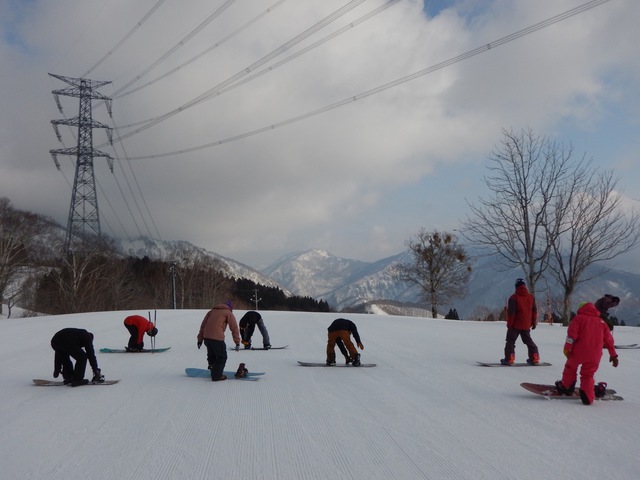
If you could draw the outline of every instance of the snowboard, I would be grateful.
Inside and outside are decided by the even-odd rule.
[[[226,375],[228,380],[235,380],[256,381],[260,379],[258,378],[266,372],[249,372],[247,377],[237,378],[234,376],[236,372],[230,371],[224,371],[223,374]],[[211,374],[210,370],[206,369],[196,368],[186,368],[185,372],[187,376],[197,378],[206,378],[211,379]]]
[[[306,362],[298,361],[297,363],[302,366],[309,367],[327,367],[331,368],[336,367],[349,367],[353,368],[368,367],[374,367],[377,365],[373,363],[361,363],[361,365],[354,367],[353,365],[349,364],[336,363],[336,365],[329,366],[325,363],[315,362]]]
[[[640,349],[640,346],[637,344],[630,344],[628,345],[615,345],[613,346],[617,349]]]
[[[554,385],[548,385],[528,383],[521,383],[520,385],[525,389],[535,394],[540,395],[548,399],[580,399],[579,390],[576,388],[573,395],[564,395],[559,393]],[[607,389],[605,396],[595,399],[598,400],[606,401],[613,400],[623,400],[623,397],[616,395],[616,391],[612,389]]]
[[[255,350],[277,350],[284,349],[288,348],[288,345],[284,345],[286,346],[276,347],[264,348],[256,347],[252,347],[248,349],[242,348],[241,348],[237,351],[241,351],[248,350],[248,351]],[[228,350],[232,350],[235,351],[235,348],[231,348]]]
[[[125,349],[121,349],[101,348],[100,351],[102,353],[159,353],[167,351],[172,347],[163,347],[165,348],[147,349],[143,349],[142,351],[138,352],[129,352]]]
[[[504,365],[499,362],[495,363],[481,362],[477,361],[478,366],[491,367],[535,367],[546,366],[550,366],[553,364],[546,362],[540,362],[536,365],[532,365],[527,363],[515,363],[511,365]]]
[[[61,381],[56,381],[41,379],[33,379],[33,383],[38,386],[70,386],[70,384],[66,385]],[[96,383],[89,382],[87,385],[83,385],[81,386],[104,385],[111,385],[115,384],[119,382],[119,380],[105,380],[104,382]]]

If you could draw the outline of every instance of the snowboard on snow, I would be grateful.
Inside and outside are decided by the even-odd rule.
[[[315,362],[306,362],[298,361],[297,363],[302,366],[309,367],[326,367],[330,368],[339,367],[349,367],[353,368],[368,367],[374,367],[377,365],[373,363],[361,363],[361,365],[354,367],[353,365],[349,364],[336,363],[336,365],[329,366],[325,363]]]
[[[70,384],[66,385],[61,381],[56,381],[41,379],[33,379],[33,383],[38,386],[70,386]],[[93,383],[91,381],[87,384],[81,386],[104,385],[111,385],[115,384],[119,382],[119,380],[104,380],[106,381]]]
[[[532,365],[527,363],[516,363],[509,365],[504,365],[499,362],[493,363],[476,361],[479,366],[490,367],[535,367],[546,366],[550,366],[553,364],[546,362],[540,362],[536,365]]]
[[[288,345],[284,345],[286,346],[276,347],[264,348],[256,347],[252,347],[248,349],[242,348],[241,348],[237,351],[242,351],[249,350],[247,351],[256,350],[277,350],[284,349],[288,348]],[[228,350],[232,350],[235,351],[235,348],[231,348]]]
[[[640,349],[640,346],[637,344],[631,344],[627,345],[614,345],[615,349]]]
[[[259,380],[260,376],[265,374],[265,372],[249,372],[246,377],[238,378],[234,376],[236,372],[230,371],[224,371],[223,374],[226,375],[228,380],[234,380],[255,381]],[[211,379],[211,371],[207,369],[195,368],[186,368],[185,372],[187,376],[197,378],[206,378]]]
[[[573,395],[568,395],[560,394],[554,385],[549,385],[529,383],[521,383],[520,385],[525,389],[535,394],[540,395],[548,399],[576,399],[580,400],[579,389],[576,388]],[[623,400],[623,397],[616,395],[616,391],[612,389],[607,389],[605,396],[595,399],[598,400],[606,401],[613,400]]]
[[[172,347],[162,347],[164,348],[148,349],[143,349],[142,351],[136,352],[129,352],[125,349],[100,348],[100,352],[103,353],[155,353],[159,353],[167,351]]]

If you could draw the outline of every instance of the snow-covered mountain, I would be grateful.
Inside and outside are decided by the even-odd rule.
[[[331,306],[339,310],[365,303],[386,300],[412,304],[421,302],[421,292],[414,286],[395,282],[388,273],[394,264],[409,261],[406,252],[374,262],[364,262],[336,257],[322,250],[311,250],[283,257],[261,272],[295,294],[326,300]],[[496,260],[491,257],[479,257],[475,263],[466,294],[449,304],[439,306],[439,313],[444,314],[451,308],[455,308],[463,318],[473,318],[475,313],[499,310],[514,289],[514,280],[524,275],[517,269],[498,271]],[[580,284],[574,297],[575,302],[594,301],[605,293],[612,293],[623,299],[617,310],[611,312],[631,326],[640,323],[640,296],[640,275],[616,270],[608,270],[587,282]],[[547,300],[558,312],[561,293],[550,284],[548,289],[545,281],[537,283],[537,297],[541,310],[545,311]],[[593,267],[588,276],[598,267]]]
[[[170,262],[188,258],[207,257],[219,261],[223,266],[227,276],[235,278],[244,278],[265,286],[279,288],[287,295],[291,295],[290,291],[272,279],[266,276],[249,266],[194,245],[186,241],[162,241],[151,239],[147,237],[141,237],[132,241],[122,240],[119,245],[123,254],[141,258],[145,256],[151,259]]]

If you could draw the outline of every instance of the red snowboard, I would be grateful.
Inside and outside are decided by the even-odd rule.
[[[522,387],[531,392],[545,397],[549,399],[580,399],[579,390],[576,388],[573,395],[565,395],[559,393],[554,385],[548,385],[529,383],[521,383]],[[605,396],[595,399],[598,400],[623,400],[623,398],[617,395],[615,390],[607,389]]]

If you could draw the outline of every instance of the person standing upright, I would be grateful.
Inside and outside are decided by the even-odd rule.
[[[538,348],[531,337],[530,331],[536,328],[537,322],[537,308],[534,296],[529,292],[523,279],[519,278],[515,284],[515,293],[509,297],[507,308],[507,330],[504,353],[505,357],[499,361],[504,365],[512,365],[515,361],[515,343],[519,336],[528,349],[528,354],[527,363],[534,365],[539,364],[539,353]]]

